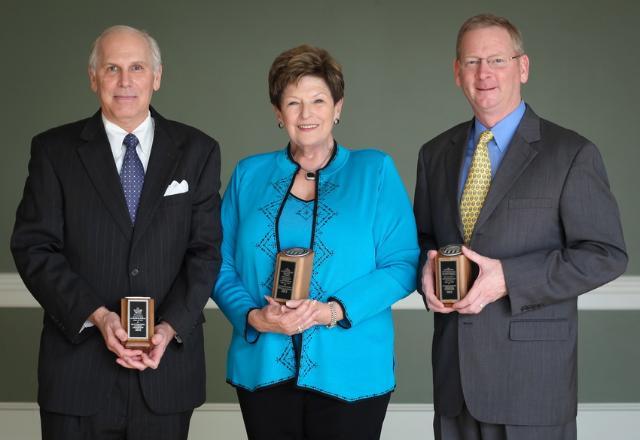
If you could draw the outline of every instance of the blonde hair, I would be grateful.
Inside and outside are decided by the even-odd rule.
[[[479,14],[468,19],[464,22],[458,32],[456,46],[456,58],[460,60],[461,54],[461,44],[465,33],[475,29],[490,27],[495,26],[505,29],[509,34],[513,43],[514,49],[518,55],[524,54],[524,49],[522,35],[515,25],[514,25],[506,18],[490,14]]]

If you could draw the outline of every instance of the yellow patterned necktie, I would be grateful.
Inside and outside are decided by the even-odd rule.
[[[481,133],[481,134],[473,156],[472,161],[464,187],[460,205],[460,211],[463,228],[465,245],[469,243],[478,217],[491,184],[491,165],[488,152],[488,143],[493,137],[493,133],[488,130]]]

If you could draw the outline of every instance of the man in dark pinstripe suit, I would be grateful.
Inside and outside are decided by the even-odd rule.
[[[28,180],[17,213],[11,246],[18,271],[31,293],[44,309],[38,373],[42,429],[44,439],[186,439],[193,408],[205,402],[205,377],[202,311],[213,287],[220,263],[219,187],[220,157],[218,142],[194,128],[162,118],[150,105],[153,92],[159,89],[162,70],[159,46],[147,33],[121,25],[105,30],[96,41],[89,62],[89,78],[102,108],[92,117],[46,131],[33,138]],[[155,299],[156,326],[150,353],[124,348],[126,335],[117,312],[123,296],[149,296]]]

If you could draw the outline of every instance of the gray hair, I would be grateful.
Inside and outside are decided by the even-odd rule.
[[[100,43],[104,37],[112,33],[125,31],[139,34],[142,37],[146,40],[149,46],[151,55],[152,67],[154,72],[158,72],[162,63],[160,49],[155,39],[149,35],[146,31],[137,29],[133,27],[124,25],[115,25],[104,30],[96,39],[92,45],[91,52],[89,58],[89,67],[92,71],[96,70],[98,63],[98,54]]]

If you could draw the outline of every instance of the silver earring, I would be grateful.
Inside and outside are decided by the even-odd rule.
[[[284,126],[283,122],[281,121],[279,121],[277,125],[279,129],[282,129]]]
[[[334,121],[334,125],[338,125],[340,123],[340,119],[338,118],[337,117]]]

